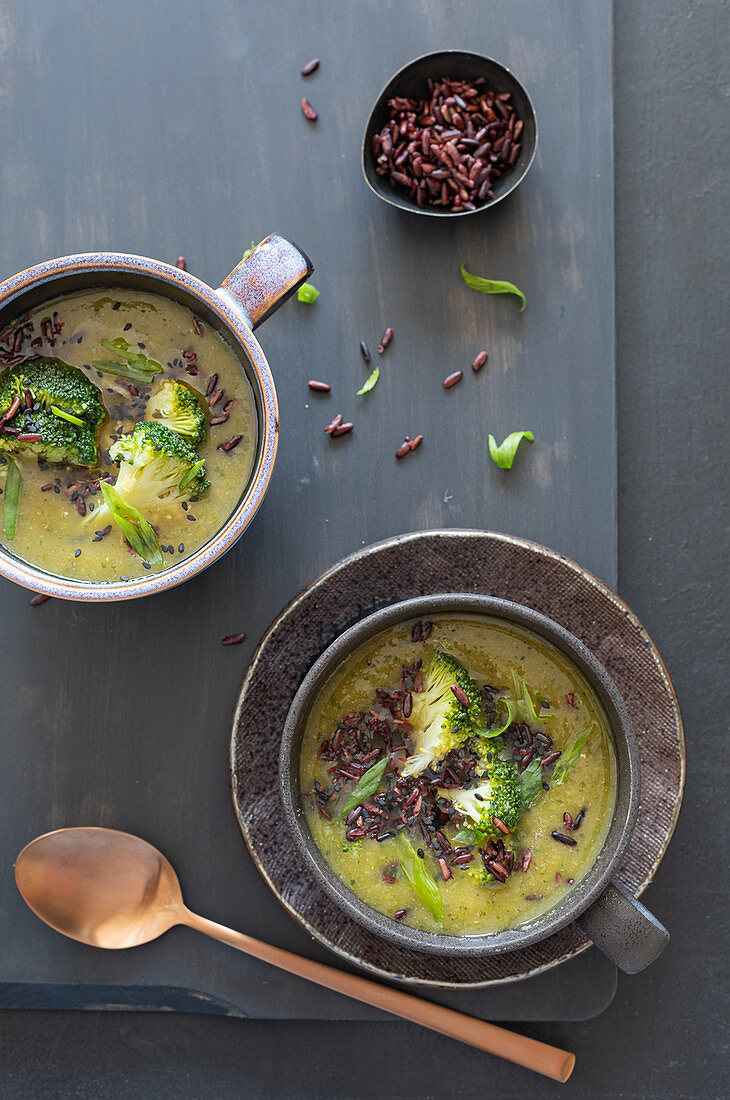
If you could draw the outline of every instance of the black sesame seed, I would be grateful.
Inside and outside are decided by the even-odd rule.
[[[183,501],[181,506],[183,510],[187,512],[189,507],[187,502]]]
[[[542,787],[544,791],[548,791],[551,789],[550,788],[547,782],[542,782]]]
[[[76,550],[74,554],[74,557],[77,558],[81,555],[81,550],[80,548]]]
[[[482,797],[479,793],[475,792],[474,795],[475,799],[480,802],[484,801],[483,795]]]
[[[131,322],[129,322],[124,325],[123,331],[129,331],[132,327],[132,326]]]
[[[425,858],[423,849],[418,847],[417,851],[417,856],[418,854],[419,858],[423,859]]]
[[[196,518],[193,514],[189,514],[186,516],[187,520],[195,522]]]
[[[182,553],[184,552],[184,544],[182,543],[180,543],[178,549],[179,552]]]
[[[119,310],[121,307],[121,302],[115,302],[112,307],[115,311]]]
[[[120,576],[120,580],[124,582],[128,582],[129,581],[129,577],[125,574],[121,574]]]

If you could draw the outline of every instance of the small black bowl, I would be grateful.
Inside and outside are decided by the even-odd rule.
[[[279,779],[285,819],[304,864],[324,891],[350,917],[370,931],[392,943],[428,953],[478,957],[522,949],[545,938],[574,921],[611,960],[630,974],[642,969],[657,957],[670,937],[665,928],[614,878],[636,822],[640,789],[640,764],[636,738],[625,704],[606,670],[583,644],[560,625],[528,607],[492,597],[462,592],[417,597],[387,606],[366,616],[339,636],[316,661],[300,685],[287,716],[281,742]],[[402,924],[370,907],[349,889],[326,862],[307,825],[299,782],[299,761],[302,738],[312,703],[332,673],[358,646],[394,624],[433,617],[441,613],[467,613],[500,618],[534,631],[568,656],[587,679],[604,708],[614,740],[617,759],[617,797],[613,820],[598,860],[574,888],[550,910],[520,926],[490,934],[459,937],[422,931]]]
[[[538,132],[536,114],[528,93],[511,71],[497,61],[476,53],[458,50],[446,50],[424,55],[412,61],[396,73],[381,92],[369,116],[364,135],[362,151],[362,167],[366,182],[372,191],[382,199],[400,209],[435,217],[459,217],[480,212],[497,204],[515,189],[527,174],[536,154]],[[371,140],[388,120],[390,99],[397,96],[424,98],[427,94],[427,81],[429,77],[435,80],[445,78],[473,80],[484,76],[487,89],[499,93],[511,93],[513,107],[524,125],[521,137],[522,147],[516,162],[494,185],[494,197],[477,206],[475,210],[453,211],[431,206],[421,207],[402,190],[391,185],[387,177],[376,174]]]

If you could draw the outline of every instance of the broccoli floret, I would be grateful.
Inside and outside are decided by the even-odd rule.
[[[481,707],[481,696],[478,688],[465,669],[449,654],[438,650],[425,673],[423,691],[413,695],[412,711],[409,720],[413,729],[416,752],[406,760],[402,774],[406,776],[418,775],[430,765],[440,760],[475,732],[478,726]],[[452,690],[455,685],[466,695],[468,706],[459,701]]]
[[[18,412],[12,421],[13,426],[21,429],[21,437],[0,433],[0,453],[11,454],[20,457],[41,457],[49,463],[65,463],[77,466],[91,467],[96,464],[98,451],[95,434],[89,427],[72,424],[49,410],[42,409],[36,412],[25,410]],[[24,436],[32,437],[25,440]]]
[[[492,762],[480,779],[477,785],[467,790],[440,789],[439,794],[451,801],[458,812],[472,823],[486,836],[499,835],[500,831],[495,828],[492,818],[496,817],[511,830],[517,823],[524,804],[517,765],[512,761],[502,759],[494,753]]]
[[[17,395],[24,401],[25,391],[30,391],[34,405],[46,409],[54,406],[83,420],[85,425],[94,433],[104,419],[106,414],[99,390],[81,369],[73,367],[57,359],[38,357],[14,366],[0,375],[0,414],[7,411]]]
[[[167,427],[154,421],[139,422],[131,434],[123,436],[110,447],[110,456],[120,465],[115,487],[126,502],[139,510],[155,509],[169,502],[204,493],[209,485],[205,475],[205,465],[187,440]]]
[[[147,408],[146,419],[155,421],[187,437],[195,448],[202,440],[206,425],[206,417],[198,395],[185,383],[175,380],[170,380],[164,382],[152,396]]]

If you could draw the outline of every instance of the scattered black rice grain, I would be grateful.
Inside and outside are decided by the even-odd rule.
[[[319,58],[313,58],[303,67],[300,74],[304,77],[308,76],[315,72],[318,69],[320,62]]]
[[[402,444],[398,448],[395,454],[396,459],[402,459],[406,454],[410,453],[411,449],[412,440],[408,435]]]
[[[210,419],[209,424],[210,426],[214,426],[219,425],[228,421],[229,419],[229,414],[223,413],[219,415]]]
[[[305,118],[313,122],[317,120],[318,115],[306,97],[303,97],[301,101],[301,108]]]
[[[470,704],[469,698],[464,689],[457,684],[451,685],[451,690],[458,702],[463,706],[468,708]]]
[[[176,261],[176,265],[180,270],[186,271],[186,260],[184,256],[179,256]]]
[[[236,447],[240,442],[242,438],[242,435],[236,435],[226,442],[218,446],[217,450],[222,451],[227,453]]]
[[[382,355],[384,351],[390,344],[394,336],[394,331],[392,327],[387,327],[384,332],[378,347],[378,353]]]
[[[452,387],[462,380],[463,376],[463,371],[455,371],[444,379],[442,384],[445,389],[448,389]]]
[[[558,749],[542,759],[542,766],[547,767],[556,762],[562,754]]]
[[[337,414],[328,425],[324,429],[325,434],[331,434],[337,427],[343,423],[343,418],[342,414]]]
[[[551,835],[553,839],[567,846],[576,846],[577,843],[575,839],[557,831],[552,831]]]
[[[312,391],[325,393],[331,391],[331,386],[324,382],[313,379],[308,381],[308,386]]]
[[[394,914],[394,919],[399,921],[403,919],[408,914],[409,910],[408,908],[398,909]]]
[[[580,827],[582,823],[585,816],[586,811],[586,807],[583,807],[577,815],[573,821],[572,827],[573,831],[577,831]]]
[[[48,594],[37,594],[31,598],[29,602],[31,606],[38,606],[51,598]]]
[[[207,399],[214,391],[217,385],[218,379],[218,374],[216,373],[211,375],[208,381],[205,393]]]
[[[496,828],[505,835],[509,834],[510,830],[503,821],[494,815],[492,818],[492,822],[495,827]]]
[[[224,636],[222,640],[222,645],[228,646],[240,644],[245,638],[245,633],[239,633],[230,635]]]
[[[201,337],[204,335],[204,329],[201,323],[197,317],[193,316],[193,324],[197,335]]]
[[[360,342],[360,350],[365,363],[371,363],[371,358],[370,353],[367,345],[364,340]]]
[[[481,351],[474,359],[471,365],[474,373],[478,373],[487,362],[488,354],[486,351]]]
[[[571,814],[566,811],[563,815],[563,821],[565,825],[568,829],[574,829],[574,820]]]

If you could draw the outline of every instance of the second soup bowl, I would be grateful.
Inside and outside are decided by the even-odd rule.
[[[635,735],[625,703],[606,670],[581,642],[558,624],[530,608],[492,597],[461,593],[416,597],[373,612],[344,632],[320,656],[302,682],[289,711],[283,733],[280,756],[280,787],[286,821],[305,867],[343,912],[373,933],[393,943],[424,952],[477,957],[512,951],[537,943],[575,921],[589,938],[622,969],[633,974],[654,960],[669,940],[668,932],[614,877],[631,837],[637,817],[640,792],[639,754]],[[412,927],[371,907],[351,890],[334,871],[317,844],[307,822],[300,779],[300,764],[303,738],[315,701],[333,674],[356,650],[387,630],[415,621],[467,615],[489,618],[528,632],[560,651],[582,675],[605,713],[616,757],[616,788],[615,807],[600,854],[588,871],[551,908],[523,924],[493,932],[471,935],[444,934]],[[320,736],[330,736],[325,728]]]

